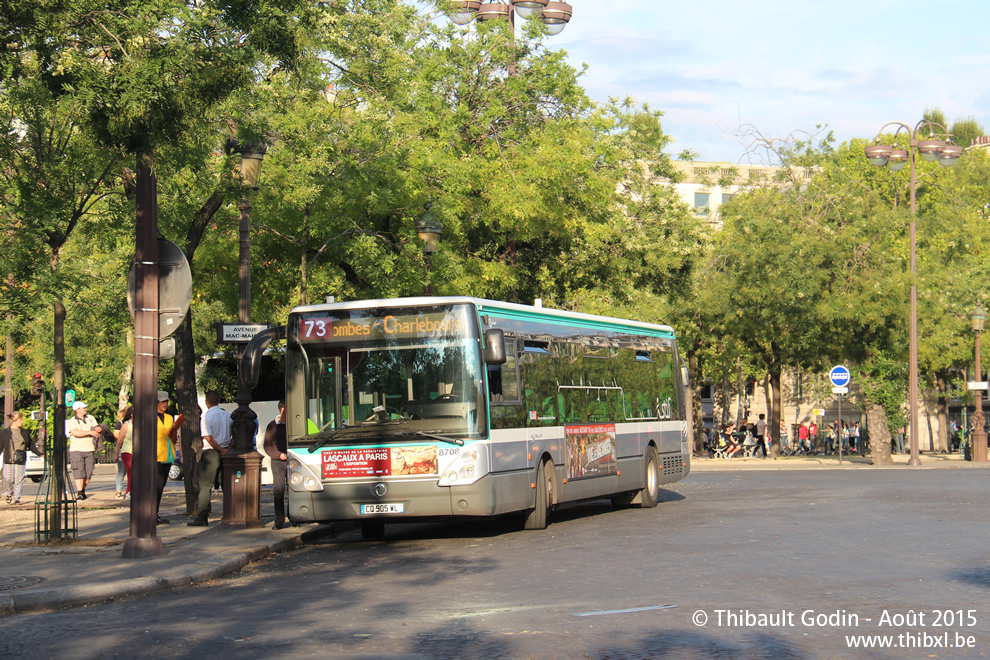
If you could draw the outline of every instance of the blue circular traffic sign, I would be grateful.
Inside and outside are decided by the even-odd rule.
[[[841,365],[833,367],[829,373],[829,378],[834,387],[844,387],[848,385],[851,379],[851,375],[849,369]]]

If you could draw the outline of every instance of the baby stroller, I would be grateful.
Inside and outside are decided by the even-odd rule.
[[[747,432],[743,444],[743,454],[745,458],[755,457],[760,447],[755,437],[751,433]]]

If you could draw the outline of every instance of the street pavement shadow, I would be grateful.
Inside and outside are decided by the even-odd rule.
[[[692,631],[658,631],[631,647],[625,639],[617,640],[603,649],[596,650],[586,649],[582,657],[606,660],[633,658],[661,659],[666,658],[731,658],[735,660],[763,660],[770,657],[776,660],[802,660],[811,656],[786,641],[765,633],[756,633],[744,641],[737,642],[726,639],[724,635],[715,635]]]
[[[448,539],[489,538],[519,532],[521,528],[521,514],[515,513],[492,518],[474,519],[449,519],[432,522],[396,522],[387,524],[384,538],[378,539],[362,539],[359,532],[344,534],[338,537],[313,540],[310,544],[332,544],[433,539]],[[607,498],[579,502],[565,503],[551,513],[549,521],[550,528],[555,524],[615,514],[619,511]],[[685,500],[683,494],[660,488],[658,495],[658,504]]]
[[[953,580],[957,580],[969,583],[977,586],[990,588],[990,567],[970,567],[958,569],[949,573],[949,578]]]

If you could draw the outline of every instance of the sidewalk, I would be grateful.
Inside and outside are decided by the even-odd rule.
[[[333,534],[353,525],[308,525],[273,530],[272,498],[271,489],[262,490],[262,528],[244,530],[219,527],[220,516],[212,517],[210,527],[188,527],[184,494],[181,490],[166,490],[160,512],[172,522],[156,528],[165,548],[165,555],[125,560],[121,555],[123,544],[129,535],[129,500],[115,500],[113,492],[97,492],[77,503],[78,535],[76,542],[36,546],[34,497],[22,496],[22,506],[0,505],[0,615],[49,610],[72,606],[98,603],[117,597],[142,594],[215,579],[271,554],[301,545],[304,541]],[[222,511],[222,497],[214,495],[213,511]]]
[[[766,470],[770,471],[804,469],[908,469],[912,470],[925,469],[980,469],[990,467],[990,463],[976,463],[965,461],[961,454],[947,454],[923,453],[919,456],[922,465],[910,467],[906,464],[911,456],[907,454],[892,454],[893,465],[885,466],[873,466],[868,457],[844,454],[840,465],[838,455],[820,456],[790,456],[774,458],[743,458],[741,454],[729,459],[711,459],[704,455],[692,457],[691,472],[744,470]]]
[[[309,540],[354,529],[353,522],[272,529],[272,490],[262,490],[262,529],[238,530],[219,527],[219,515],[213,518],[209,527],[188,527],[183,490],[172,486],[163,497],[161,511],[172,523],[156,527],[166,549],[163,556],[124,560],[121,555],[122,545],[129,535],[129,501],[115,499],[111,486],[104,485],[78,504],[78,541],[42,547],[34,544],[34,496],[22,496],[22,506],[0,505],[0,615],[51,610],[72,606],[99,603],[113,598],[141,594],[213,580],[273,553],[296,547]],[[960,455],[921,454],[921,467],[908,468],[908,455],[894,455],[894,466],[879,468],[869,465],[868,459],[858,456],[844,457],[841,467],[837,456],[711,459],[706,456],[692,458],[692,472],[731,471],[840,469],[845,470],[970,468],[981,469],[989,465],[965,462]],[[213,511],[222,511],[222,498],[214,495]]]

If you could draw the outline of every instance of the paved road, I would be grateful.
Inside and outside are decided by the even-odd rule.
[[[517,532],[509,522],[390,526],[385,542],[363,542],[355,533],[274,557],[214,583],[94,607],[0,619],[0,657],[205,657],[237,653],[243,657],[408,656],[444,658],[539,657],[582,658],[969,658],[990,656],[989,473],[983,470],[875,471],[699,473],[667,490],[658,509],[616,511],[602,501],[557,512],[546,532]],[[877,634],[908,648],[881,651],[848,648],[847,635],[878,643]],[[944,648],[947,639],[952,645],[973,642],[965,648]]]

